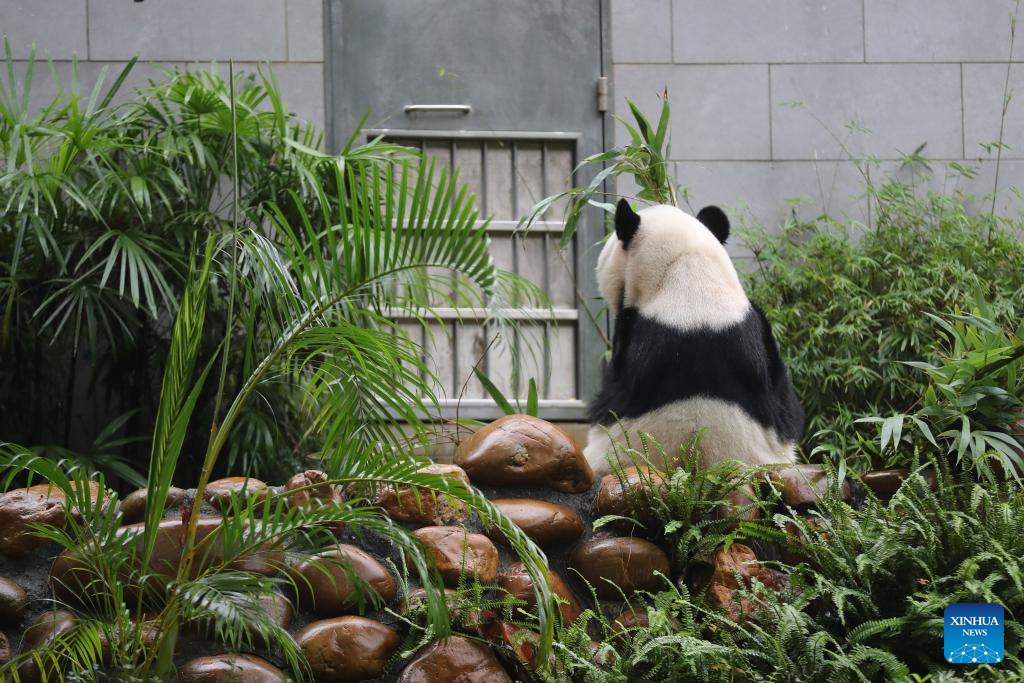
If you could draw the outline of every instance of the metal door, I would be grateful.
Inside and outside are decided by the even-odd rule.
[[[345,139],[368,111],[368,135],[385,134],[388,138],[418,147],[441,163],[459,168],[462,180],[475,192],[481,217],[491,216],[493,253],[499,265],[527,277],[545,290],[553,303],[555,323],[545,320],[546,311],[510,309],[509,314],[519,320],[519,333],[484,354],[493,331],[483,329],[481,312],[465,309],[441,310],[448,329],[420,337],[438,377],[445,415],[451,417],[461,396],[460,416],[487,419],[498,414],[479,382],[471,378],[472,368],[483,353],[485,371],[507,396],[524,396],[529,377],[536,377],[541,398],[541,414],[549,419],[582,420],[584,402],[596,391],[604,341],[591,314],[599,308],[593,274],[601,231],[599,215],[591,215],[568,250],[558,251],[561,209],[552,210],[529,235],[512,235],[516,224],[536,200],[568,187],[577,161],[604,148],[604,115],[598,111],[597,83],[603,72],[603,0],[328,0],[328,69],[329,133],[334,146]]]

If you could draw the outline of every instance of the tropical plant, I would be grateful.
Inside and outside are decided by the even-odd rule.
[[[631,175],[639,185],[638,199],[659,203],[677,204],[679,199],[685,196],[685,191],[676,184],[668,169],[671,150],[670,119],[671,115],[667,90],[661,95],[662,107],[657,127],[653,127],[648,119],[635,104],[626,100],[634,119],[634,125],[620,117],[615,117],[625,128],[630,137],[630,143],[588,157],[581,162],[573,172],[574,176],[590,166],[600,169],[586,186],[575,187],[540,200],[519,223],[519,228],[528,230],[533,223],[542,219],[551,206],[565,202],[565,223],[560,244],[563,249],[570,243],[587,206],[594,206],[614,215],[614,204],[596,200],[596,196],[604,197],[603,188],[606,182],[622,175]]]
[[[929,383],[919,401],[919,408],[911,414],[863,418],[859,421],[879,424],[879,449],[884,453],[891,449],[893,460],[909,448],[930,446],[955,458],[955,464],[989,480],[1008,475],[1020,480],[1024,472],[1021,444],[1010,434],[1010,426],[1024,406],[1024,324],[1014,333],[1008,333],[988,318],[990,307],[982,304],[967,315],[956,312],[945,318],[928,314],[940,328],[944,341],[940,359],[935,362],[913,361],[906,363],[927,375]]]
[[[258,215],[241,209],[241,175],[233,173],[230,222],[218,221],[215,229],[195,230],[185,240],[190,261],[171,330],[150,446],[146,519],[140,530],[122,531],[114,497],[92,496],[87,479],[95,474],[74,466],[58,464],[22,447],[6,446],[0,463],[5,489],[25,474],[46,478],[66,496],[66,526],[36,529],[71,552],[78,564],[75,582],[91,586],[95,601],[81,610],[86,617],[44,651],[29,654],[40,668],[83,674],[98,668],[131,669],[139,676],[166,680],[171,675],[175,643],[181,630],[197,620],[210,625],[213,635],[234,651],[258,638],[279,646],[288,666],[301,677],[302,656],[288,634],[254,615],[255,604],[280,582],[234,568],[237,558],[264,549],[281,552],[285,561],[317,550],[334,540],[323,528],[343,520],[351,529],[377,532],[398,546],[426,589],[431,630],[442,638],[450,627],[435,571],[407,531],[357,499],[336,507],[288,509],[280,499],[258,503],[235,501],[222,516],[215,558],[197,532],[206,486],[252,401],[267,387],[286,382],[301,398],[303,411],[321,443],[320,462],[329,477],[326,485],[409,486],[456,501],[502,531],[528,566],[538,594],[541,653],[549,651],[557,604],[549,591],[542,552],[477,491],[441,476],[418,472],[426,461],[416,457],[395,420],[402,419],[416,442],[424,442],[432,429],[426,419],[435,403],[421,350],[390,319],[402,312],[425,324],[436,316],[426,301],[458,299],[501,309],[505,294],[534,297],[537,291],[495,268],[487,249],[486,222],[478,223],[471,196],[455,177],[429,163],[414,163],[397,148],[377,140],[358,146],[354,137],[337,157],[299,150],[331,170],[329,184],[305,175],[313,211],[300,191],[288,191],[284,202],[263,201]],[[188,438],[208,429],[194,500],[183,512],[182,560],[168,577],[150,568],[169,489]],[[228,79],[229,150],[238,150],[241,138],[234,78]],[[103,633],[118,660],[102,664],[96,642],[101,620],[115,625]],[[139,641],[143,611],[156,611],[153,643]],[[246,375],[232,382],[235,353],[246,358]],[[197,408],[208,390],[212,410],[204,417]],[[210,317],[211,302],[222,304],[222,318]],[[1,670],[15,675],[25,655]],[[212,345],[203,342],[210,333],[219,341]]]
[[[969,306],[980,297],[992,302],[990,316],[994,325],[1015,325],[1021,314],[1019,293],[1024,286],[1024,245],[1018,237],[1019,223],[969,213],[964,199],[919,189],[916,185],[890,180],[867,188],[876,210],[874,228],[837,224],[826,217],[805,223],[791,218],[775,233],[745,231],[744,238],[754,255],[753,267],[745,278],[749,296],[766,310],[796,388],[809,417],[803,445],[804,452],[846,457],[851,467],[870,468],[878,452],[868,431],[849,428],[857,418],[906,412],[914,407],[927,389],[928,377],[906,362],[936,362],[941,352],[942,327],[933,314]]]
[[[295,119],[281,99],[273,71],[262,68],[255,74],[224,77],[216,66],[206,70],[171,70],[125,100],[122,87],[135,62],[129,62],[114,79],[102,72],[90,93],[79,89],[77,62],[71,64],[71,83],[61,83],[53,69],[57,95],[40,108],[32,100],[36,60],[26,63],[24,77],[18,79],[8,47],[6,77],[0,77],[0,249],[0,318],[0,418],[6,439],[71,456],[99,438],[146,436],[152,429],[158,402],[161,365],[169,346],[170,327],[188,274],[190,244],[208,234],[228,235],[233,211],[252,224],[263,223],[269,202],[275,202],[291,224],[300,221],[293,194],[307,210],[336,198],[336,170],[354,153],[365,159],[409,155],[409,151],[379,140],[372,145],[357,145],[358,130],[337,157],[318,152],[322,133]],[[239,422],[240,438],[230,445],[226,462],[269,477],[284,475],[306,451],[317,451],[320,443],[308,430],[301,389],[286,381],[262,386],[261,400],[251,402]],[[214,322],[201,341],[204,356],[217,349],[232,303],[227,298],[245,291],[231,286],[232,260],[219,258],[212,263],[207,316]],[[225,382],[232,388],[252,371],[253,357],[243,354],[245,325],[235,325]],[[146,454],[136,439],[118,444],[118,458],[138,469]],[[208,420],[213,409],[213,391],[205,391],[196,407]],[[200,452],[203,444],[190,436],[188,452]],[[182,466],[195,472],[198,465],[188,456]],[[125,476],[125,468],[107,468],[110,475]]]

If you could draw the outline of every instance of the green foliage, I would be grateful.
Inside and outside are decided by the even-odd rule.
[[[860,421],[880,423],[879,449],[884,453],[890,445],[894,454],[928,446],[954,457],[957,465],[991,481],[999,474],[1012,476],[1019,481],[1024,473],[1021,444],[1009,433],[1009,425],[1021,415],[1024,399],[1024,324],[1014,333],[1008,333],[986,317],[988,306],[967,315],[956,314],[943,318],[928,314],[940,328],[944,342],[936,362],[907,362],[926,375],[929,383],[919,401],[920,407],[913,414],[897,414],[888,418],[874,417]],[[911,430],[905,433],[904,426],[909,423]]]
[[[749,297],[765,309],[809,420],[802,446],[805,452],[845,457],[854,466],[865,469],[873,463],[862,456],[876,452],[870,433],[850,427],[860,417],[904,413],[913,408],[927,389],[928,378],[906,362],[936,362],[943,328],[933,315],[969,306],[980,297],[992,302],[991,319],[997,325],[1016,324],[1022,313],[1019,294],[1024,286],[1024,243],[1018,237],[1019,224],[967,212],[962,200],[891,180],[867,189],[874,208],[875,228],[837,224],[825,217],[809,222],[787,221],[778,234],[746,231],[745,240],[754,253],[755,266],[745,279]]]
[[[668,171],[671,148],[671,137],[669,133],[670,109],[667,90],[662,96],[662,108],[656,129],[633,102],[626,101],[634,120],[633,124],[620,117],[616,117],[626,129],[631,139],[626,145],[593,155],[583,160],[574,171],[574,176],[585,168],[595,166],[600,169],[586,186],[576,187],[543,199],[533,206],[528,214],[520,222],[520,227],[527,229],[553,205],[567,199],[565,214],[565,225],[560,242],[562,249],[569,245],[587,206],[596,206],[614,215],[614,204],[595,200],[596,195],[604,195],[602,188],[606,182],[622,175],[632,175],[641,188],[636,198],[652,202],[675,204],[682,191]]]
[[[625,443],[613,442],[612,472],[624,486],[627,502],[634,511],[644,510],[644,518],[608,516],[597,519],[592,526],[596,529],[611,523],[626,523],[665,535],[663,544],[677,563],[684,565],[709,557],[718,546],[730,544],[738,539],[763,537],[766,532],[762,526],[747,521],[767,508],[767,502],[760,499],[758,489],[750,484],[761,474],[761,469],[736,461],[724,461],[707,468],[702,466],[699,433],[682,447],[673,467],[668,469],[657,464],[666,462],[665,451],[649,434],[630,435],[627,431]],[[636,485],[629,486],[622,464],[630,462],[637,464]]]
[[[691,595],[681,580],[654,594],[640,593],[631,598],[631,607],[647,614],[649,624],[622,630],[595,611],[560,631],[555,649],[558,661],[547,680],[601,683],[636,681],[809,681],[1014,680],[1024,674],[1024,625],[1024,492],[1014,486],[954,477],[946,466],[937,466],[934,491],[920,468],[888,502],[869,496],[862,508],[854,508],[830,492],[809,517],[789,509],[747,525],[742,538],[775,538],[804,560],[794,566],[769,562],[789,574],[790,588],[775,594],[756,583],[733,596],[753,604],[748,617],[737,623],[707,604],[702,594]],[[952,602],[995,602],[1005,607],[1006,659],[998,665],[981,665],[972,669],[949,669],[943,657],[943,609]],[[708,482],[681,476],[664,498],[699,500],[698,491],[707,490]],[[680,507],[680,523],[691,524],[687,505]],[[598,650],[592,652],[590,624],[597,629]],[[715,516],[713,507],[703,510],[704,521]],[[656,481],[654,491],[665,490]]]
[[[539,301],[537,289],[496,269],[487,250],[486,222],[478,224],[472,197],[456,177],[398,154],[401,150],[378,140],[354,146],[355,135],[339,156],[323,155],[290,138],[281,143],[311,164],[277,200],[270,195],[249,206],[243,199],[252,179],[231,175],[231,222],[203,212],[204,220],[186,225],[179,250],[187,264],[173,310],[151,443],[146,522],[141,530],[124,533],[115,499],[91,500],[87,479],[99,476],[75,463],[51,461],[20,445],[0,448],[0,477],[5,491],[19,479],[43,477],[65,492],[67,518],[63,527],[39,527],[35,531],[83,559],[75,577],[88,587],[81,628],[103,621],[114,625],[106,634],[116,655],[102,672],[135,671],[140,678],[170,679],[178,632],[198,622],[231,651],[251,649],[257,641],[271,643],[297,679],[304,680],[305,661],[295,641],[265,615],[257,615],[259,599],[273,593],[281,582],[235,568],[236,559],[269,549],[280,550],[288,560],[302,559],[335,543],[325,528],[341,521],[354,532],[373,532],[390,541],[427,590],[427,612],[432,632],[443,638],[451,630],[437,572],[413,535],[358,497],[338,506],[288,509],[280,496],[260,503],[235,501],[224,513],[214,552],[196,536],[205,489],[243,419],[260,393],[283,384],[302,413],[304,429],[317,435],[327,485],[357,485],[358,490],[409,485],[452,501],[501,531],[533,577],[538,604],[539,651],[547,656],[558,614],[540,549],[480,493],[460,482],[417,471],[427,462],[415,457],[395,423],[401,418],[419,442],[426,439],[434,397],[422,351],[391,319],[404,313],[424,325],[437,316],[427,301],[461,301],[501,309],[508,299]],[[190,125],[226,131],[226,151],[243,147],[243,130],[263,136],[257,94],[243,87],[236,100],[235,83],[178,74],[156,89],[176,105],[149,111],[151,117],[170,116],[182,106],[198,110]],[[169,488],[185,444],[203,443],[198,483],[182,539],[183,555],[173,577],[162,576],[148,567]],[[87,648],[77,644],[61,656],[61,669],[81,678],[92,674],[98,664]],[[145,613],[155,614],[155,643],[144,642],[137,626]],[[220,379],[204,398],[207,375],[220,363]],[[270,123],[288,119],[276,100]],[[191,157],[182,172],[203,164],[199,157]],[[0,670],[0,676],[15,671],[21,659]],[[90,352],[114,347],[109,338]],[[503,323],[496,313],[487,323]]]
[[[321,132],[295,119],[282,100],[273,71],[225,77],[216,66],[203,70],[169,70],[138,93],[124,93],[121,86],[133,67],[133,60],[114,79],[101,75],[91,93],[79,90],[77,62],[72,64],[71,83],[57,83],[57,95],[41,107],[30,104],[38,63],[30,59],[23,78],[16,77],[9,51],[6,73],[0,77],[0,294],[2,321],[0,332],[0,417],[5,439],[38,446],[39,454],[59,448],[70,458],[106,431],[146,441],[155,423],[163,361],[169,352],[170,326],[187,281],[192,247],[214,237],[218,256],[211,265],[206,331],[198,343],[205,358],[216,352],[226,328],[240,339],[248,332],[243,324],[228,326],[232,305],[256,315],[248,301],[233,302],[236,260],[220,257],[221,249],[234,254],[234,219],[253,226],[263,223],[267,206],[277,202],[289,222],[300,220],[296,205],[312,208],[337,200],[337,173],[353,160],[374,164],[411,155],[409,150],[377,140],[365,145],[357,141],[358,130],[339,156],[320,153]],[[266,478],[285,476],[301,455],[320,446],[301,404],[302,389],[284,381],[262,387],[261,400],[252,403],[241,420],[244,439],[229,445],[229,462]],[[225,382],[232,389],[251,371],[252,357],[241,342],[229,344]],[[137,439],[121,443],[117,455],[140,470],[147,453]],[[215,410],[212,387],[197,398],[197,409],[209,423]],[[184,467],[197,467],[190,454],[203,451],[204,439],[193,434],[186,440]],[[124,468],[108,467],[109,474],[124,475]]]

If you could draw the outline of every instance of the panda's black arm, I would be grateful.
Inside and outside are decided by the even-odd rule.
[[[611,360],[612,376],[616,378],[621,378],[627,362],[627,356],[633,330],[637,322],[638,311],[634,306],[621,308],[616,318],[612,343],[612,356]]]
[[[768,373],[769,377],[773,383],[784,381],[786,374],[785,366],[772,332],[770,323],[763,311],[760,307],[752,303],[752,306],[758,318],[761,329],[762,340],[768,364]]]

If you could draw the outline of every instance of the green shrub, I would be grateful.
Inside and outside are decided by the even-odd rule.
[[[968,212],[962,199],[926,191],[894,180],[866,188],[875,213],[874,227],[837,223],[825,217],[809,222],[787,221],[779,234],[745,231],[744,238],[756,257],[745,281],[750,298],[765,309],[809,419],[802,446],[806,455],[817,452],[855,459],[873,451],[870,428],[857,431],[851,424],[858,418],[911,411],[928,386],[928,378],[905,361],[936,361],[943,330],[932,314],[942,314],[959,306],[967,310],[980,297],[993,302],[991,314],[995,324],[1016,326],[1024,310],[1024,244],[1019,237],[1022,224]],[[856,466],[867,467],[872,463],[862,460]]]
[[[974,310],[971,315],[954,314],[946,318],[929,315],[941,329],[943,341],[937,362],[907,362],[930,382],[918,402],[919,407],[914,413],[880,417],[861,418],[860,422],[873,422],[880,425],[879,443],[881,454],[891,453],[890,460],[903,460],[905,453],[917,448],[932,448],[951,457],[958,467],[974,471],[975,475],[993,481],[999,476],[1011,476],[1019,480],[1024,476],[1024,452],[1008,427],[1021,413],[1024,401],[1024,324],[1014,333],[1009,333],[984,316],[988,314],[987,307]]]

